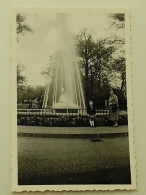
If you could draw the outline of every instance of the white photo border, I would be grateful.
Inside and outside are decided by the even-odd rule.
[[[11,155],[12,163],[11,167],[12,173],[12,192],[33,191],[39,191],[43,192],[47,190],[50,191],[100,191],[105,191],[110,190],[108,191],[119,190],[136,190],[136,159],[135,155],[134,136],[134,125],[133,102],[132,78],[132,72],[131,49],[131,14],[129,10],[125,9],[108,9],[104,8],[100,9],[96,8],[95,9],[77,8],[74,9],[70,8],[60,9],[54,8],[34,7],[36,8],[30,7],[16,7],[12,9],[10,19],[11,20],[10,25],[10,29],[11,35],[10,39],[11,45],[11,120],[12,134]],[[112,184],[106,185],[66,185],[18,185],[18,174],[17,151],[17,83],[16,54],[16,13],[21,12],[27,12],[48,12],[56,13],[60,12],[64,13],[80,11],[80,13],[85,12],[89,13],[90,12],[122,13],[125,14],[125,33],[126,67],[127,90],[128,112],[128,122],[129,144],[130,156],[131,178],[131,184],[127,185],[110,185]]]

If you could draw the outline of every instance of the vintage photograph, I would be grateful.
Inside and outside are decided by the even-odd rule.
[[[14,155],[12,160],[15,167],[12,171],[15,176],[14,188],[29,189],[33,191],[41,189],[77,190],[126,189],[133,189],[135,184],[133,159],[133,143],[132,110],[130,104],[132,95],[131,90],[127,83],[131,83],[130,42],[130,19],[129,12],[114,10],[99,9],[93,10],[77,10],[73,9],[69,10],[33,9],[21,9],[16,9],[13,19],[15,23],[13,37],[14,41],[12,47],[15,52],[15,60],[13,60],[13,77],[16,82],[12,82],[16,85],[15,107],[16,117],[16,130],[14,127],[13,142]]]

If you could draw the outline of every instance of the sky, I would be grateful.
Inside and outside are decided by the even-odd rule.
[[[68,40],[66,39],[67,35],[66,31],[69,33],[77,34],[84,28],[88,28],[92,34],[94,39],[98,39],[105,38],[118,32],[114,29],[108,27],[111,25],[111,21],[108,16],[110,15],[106,13],[91,12],[89,13],[82,13],[78,12],[66,14],[54,13],[34,13],[26,12],[20,14],[26,16],[25,23],[29,25],[33,32],[26,32],[19,35],[18,34],[17,51],[17,63],[26,66],[23,73],[26,77],[28,85],[44,85],[46,82],[46,77],[40,73],[45,69],[45,68],[50,56],[53,55],[56,50],[60,47],[64,46]],[[64,36],[61,35],[64,34]]]

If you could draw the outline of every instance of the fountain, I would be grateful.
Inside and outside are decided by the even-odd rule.
[[[48,78],[48,84],[47,82],[44,98],[42,107],[44,108],[63,109],[84,109],[85,105],[83,89],[82,85],[80,72],[78,64],[76,62],[76,53],[75,48],[71,34],[68,29],[64,17],[59,17],[59,23],[61,23],[61,26],[59,26],[58,31],[59,41],[52,59],[51,63],[50,72]]]
[[[64,88],[62,88],[62,91],[60,96],[58,100],[58,102],[54,103],[52,107],[55,108],[78,108],[76,104],[71,101],[70,100],[67,93],[66,92]]]

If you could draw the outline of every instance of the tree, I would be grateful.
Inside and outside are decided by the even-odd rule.
[[[78,59],[78,63],[80,64],[82,74],[85,85],[84,84],[85,90],[86,100],[88,103],[89,97],[89,74],[90,70],[89,69],[91,68],[93,52],[93,48],[94,42],[93,42],[91,34],[89,33],[87,28],[83,29],[76,37],[77,48],[77,52],[79,57]]]
[[[110,18],[112,19],[112,25],[116,27],[118,29],[124,28],[125,26],[125,14],[121,13],[113,13],[115,14],[110,14]]]
[[[113,72],[117,78],[118,79],[122,80],[122,86],[124,86],[120,88],[124,88],[125,84],[125,64],[123,55],[124,56],[125,55],[123,47],[124,43],[124,41],[123,37],[119,37],[116,35],[102,39],[97,40],[93,40],[92,36],[88,31],[88,29],[83,29],[76,37],[78,60],[80,67],[83,79],[83,85],[84,85],[86,101],[88,102],[89,98],[94,99],[99,99],[97,100],[96,100],[97,106],[104,105],[104,100],[107,93],[110,88],[111,81],[113,80]],[[117,76],[120,72],[121,73],[121,77]]]
[[[55,56],[50,56],[47,64],[46,65],[45,69],[40,73],[48,78],[48,76],[53,76],[56,63],[58,63],[56,61],[57,59],[55,58],[57,58],[55,54],[53,55]]]
[[[113,53],[118,49],[119,45],[115,37],[114,38],[108,38],[100,40],[94,41],[93,42],[92,35],[88,33],[87,29],[83,29],[76,37],[77,45],[77,49],[79,58],[78,59],[78,63],[80,64],[81,70],[83,76],[84,82],[85,93],[87,101],[91,98],[93,99],[94,95],[93,93],[94,83],[96,83],[96,87],[100,93],[101,90],[101,86],[105,84],[105,79],[110,72],[111,71],[111,67],[110,65],[113,59]]]
[[[126,59],[124,57],[120,57],[120,58],[114,60],[113,67],[115,70],[121,73],[121,80],[122,80],[121,84],[120,91],[122,91],[126,89]]]
[[[19,34],[23,32],[32,32],[32,30],[30,26],[24,23],[24,22],[26,18],[25,16],[22,16],[19,12],[16,17],[17,29],[16,27],[17,33],[18,34]]]
[[[29,86],[24,86],[23,90],[19,91],[18,89],[18,102],[22,102],[27,105],[28,104],[29,104],[29,108],[32,108],[32,102],[33,104],[36,100],[38,103],[39,108],[42,108],[42,104],[45,91],[45,87],[43,86],[33,86],[27,85]]]
[[[26,84],[26,79],[24,75],[22,75],[22,71],[24,70],[24,66],[20,64],[18,64],[17,69],[17,89],[19,90],[23,90],[24,86],[25,82]]]
[[[112,55],[115,50],[115,47],[110,40],[110,42],[109,44],[109,40],[105,39],[102,40],[97,40],[96,44],[94,46],[94,52],[93,61],[93,65],[95,68],[95,78],[98,82],[98,87],[99,91],[101,90],[101,86],[103,85],[104,80],[107,76],[107,74],[109,74],[111,70],[110,69],[110,64],[112,61]]]
[[[120,58],[115,58],[113,65],[113,68],[117,71],[121,73],[121,80],[122,80],[121,84],[120,91],[123,91],[125,94],[126,88],[126,67],[125,50],[123,49],[119,52],[122,54],[118,57]],[[111,14],[110,16],[112,19],[112,26],[115,27],[116,30],[119,30],[124,31],[125,23],[125,14],[121,13],[114,13],[116,14]],[[122,39],[119,38],[120,42],[121,40],[121,45],[123,41],[123,45],[125,42],[124,38]]]
[[[23,89],[24,91],[24,86],[26,83],[26,79],[24,75],[22,75],[22,72],[24,69],[25,68],[24,65],[18,64],[17,67],[17,87],[18,99],[21,99],[21,94]],[[30,26],[24,23],[26,18],[25,16],[22,16],[19,12],[16,16],[16,25],[17,23],[16,29],[17,35],[25,32],[32,32],[32,30]],[[17,36],[17,40],[18,42],[18,38]]]

